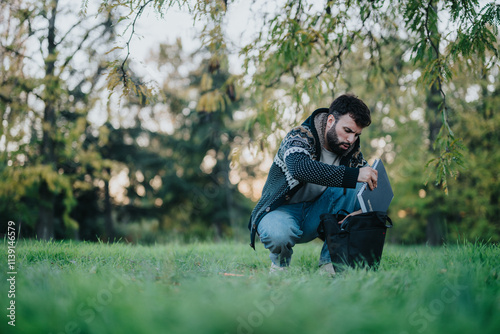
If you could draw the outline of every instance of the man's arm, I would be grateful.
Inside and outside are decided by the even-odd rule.
[[[377,183],[377,171],[369,167],[355,168],[351,168],[343,166],[335,166],[326,164],[312,159],[306,154],[298,152],[287,155],[285,162],[293,178],[299,181],[304,182],[317,184],[332,187],[355,188],[357,182],[367,182],[370,189],[375,188]]]
[[[288,155],[285,159],[286,165],[292,177],[298,181],[317,184],[332,187],[355,188],[358,178],[360,169],[356,168],[351,168],[343,166],[336,166],[330,165],[311,159],[311,157],[304,153],[296,152]]]

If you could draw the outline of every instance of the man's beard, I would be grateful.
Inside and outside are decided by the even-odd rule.
[[[327,133],[326,138],[328,145],[329,148],[335,153],[340,156],[344,156],[352,150],[354,146],[346,142],[340,142],[336,131],[336,123],[332,127]],[[344,149],[343,145],[347,145],[349,147],[345,148]]]

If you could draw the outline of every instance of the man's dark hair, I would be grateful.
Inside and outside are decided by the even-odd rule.
[[[370,110],[363,101],[359,99],[355,96],[351,94],[346,94],[340,96],[334,100],[329,108],[329,115],[333,115],[337,121],[342,116],[348,114],[352,117],[357,125],[363,127],[363,128],[369,126],[371,122]]]

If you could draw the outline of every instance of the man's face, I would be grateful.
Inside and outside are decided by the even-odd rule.
[[[357,125],[353,118],[348,113],[336,119],[332,114],[328,116],[325,132],[325,148],[332,152],[342,156],[351,151],[355,142],[361,134],[363,128]]]

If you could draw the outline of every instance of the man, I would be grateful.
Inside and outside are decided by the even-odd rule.
[[[316,238],[321,214],[328,212],[334,213],[341,209],[351,212],[359,209],[356,193],[362,182],[366,182],[371,190],[377,186],[377,171],[368,166],[360,151],[359,137],[363,129],[371,124],[370,110],[363,101],[352,95],[342,95],[333,101],[329,109],[321,108],[317,110],[301,125],[291,130],[282,141],[269,172],[260,200],[252,212],[249,225],[251,232],[251,245],[255,250],[255,235],[258,234],[266,249],[270,249],[271,271],[289,266],[293,252],[292,248],[297,243],[306,243]],[[334,274],[327,246],[325,242],[320,255],[319,265],[324,267],[330,273]]]

